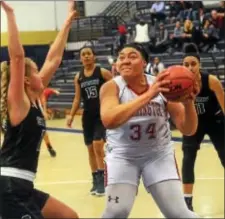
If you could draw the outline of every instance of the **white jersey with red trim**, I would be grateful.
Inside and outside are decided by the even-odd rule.
[[[140,158],[150,154],[154,151],[161,151],[171,146],[171,134],[170,127],[168,119],[169,119],[168,113],[166,107],[166,101],[164,97],[160,94],[153,99],[143,107],[132,117],[125,123],[119,127],[114,129],[107,129],[107,144],[106,148],[108,152],[115,154],[117,156],[135,158]],[[120,76],[113,79],[117,85],[119,89],[119,99],[121,104],[126,103],[133,100],[139,96],[128,87],[124,79]],[[151,86],[155,79],[155,76],[146,75],[147,82]]]

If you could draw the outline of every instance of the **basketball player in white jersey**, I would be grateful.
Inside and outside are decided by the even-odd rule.
[[[148,60],[148,56],[142,47],[137,43],[126,45],[119,53],[117,64],[117,69],[120,75],[102,86],[100,95],[101,103],[101,116],[103,123],[107,129],[106,166],[107,164],[106,183],[107,203],[102,218],[127,218],[133,205],[138,188],[140,179],[142,177],[145,188],[153,197],[156,203],[166,218],[198,218],[196,214],[188,209],[183,198],[182,185],[179,177],[171,141],[171,134],[168,119],[169,114],[179,130],[186,135],[192,135],[196,130],[198,121],[193,101],[195,97],[194,93],[182,98],[181,102],[167,102],[161,93],[170,91],[165,86],[171,82],[163,79],[168,73],[159,74],[155,79],[155,77],[143,74]],[[198,89],[196,84],[194,91]]]

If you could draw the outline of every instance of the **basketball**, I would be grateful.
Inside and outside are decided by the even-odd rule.
[[[170,84],[165,87],[167,87],[171,90],[170,91],[162,94],[168,99],[166,100],[177,102],[185,95],[191,94],[193,92],[194,82],[194,74],[185,67],[184,66],[174,65],[176,66],[172,66],[164,70],[162,73],[167,72],[169,72],[169,75],[164,78],[164,80],[170,80],[171,82]]]

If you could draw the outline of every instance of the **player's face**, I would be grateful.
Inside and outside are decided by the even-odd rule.
[[[30,65],[30,71],[29,75],[25,77],[25,82],[33,92],[38,93],[42,92],[44,88],[41,78],[39,74],[37,65],[35,63],[31,62]]]
[[[84,66],[87,65],[93,64],[95,61],[95,54],[94,56],[93,52],[91,48],[85,48],[81,50],[80,55],[80,59],[82,63]]]
[[[200,74],[200,64],[199,60],[195,57],[191,56],[186,57],[183,61],[183,65],[196,75]]]
[[[140,52],[133,48],[132,48],[126,47],[128,48],[124,48],[119,54],[116,64],[116,68],[122,77],[134,77],[144,73],[144,69],[146,67],[146,63],[143,58]]]

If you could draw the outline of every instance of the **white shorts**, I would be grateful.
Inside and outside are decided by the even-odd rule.
[[[138,187],[139,186],[140,178],[142,177],[145,188],[162,181],[169,180],[180,180],[180,176],[178,170],[174,152],[173,150],[162,151],[154,156],[137,159],[134,160],[117,157],[110,153],[106,155],[105,162],[106,166],[105,171],[105,185],[118,184],[129,184],[134,185]]]

